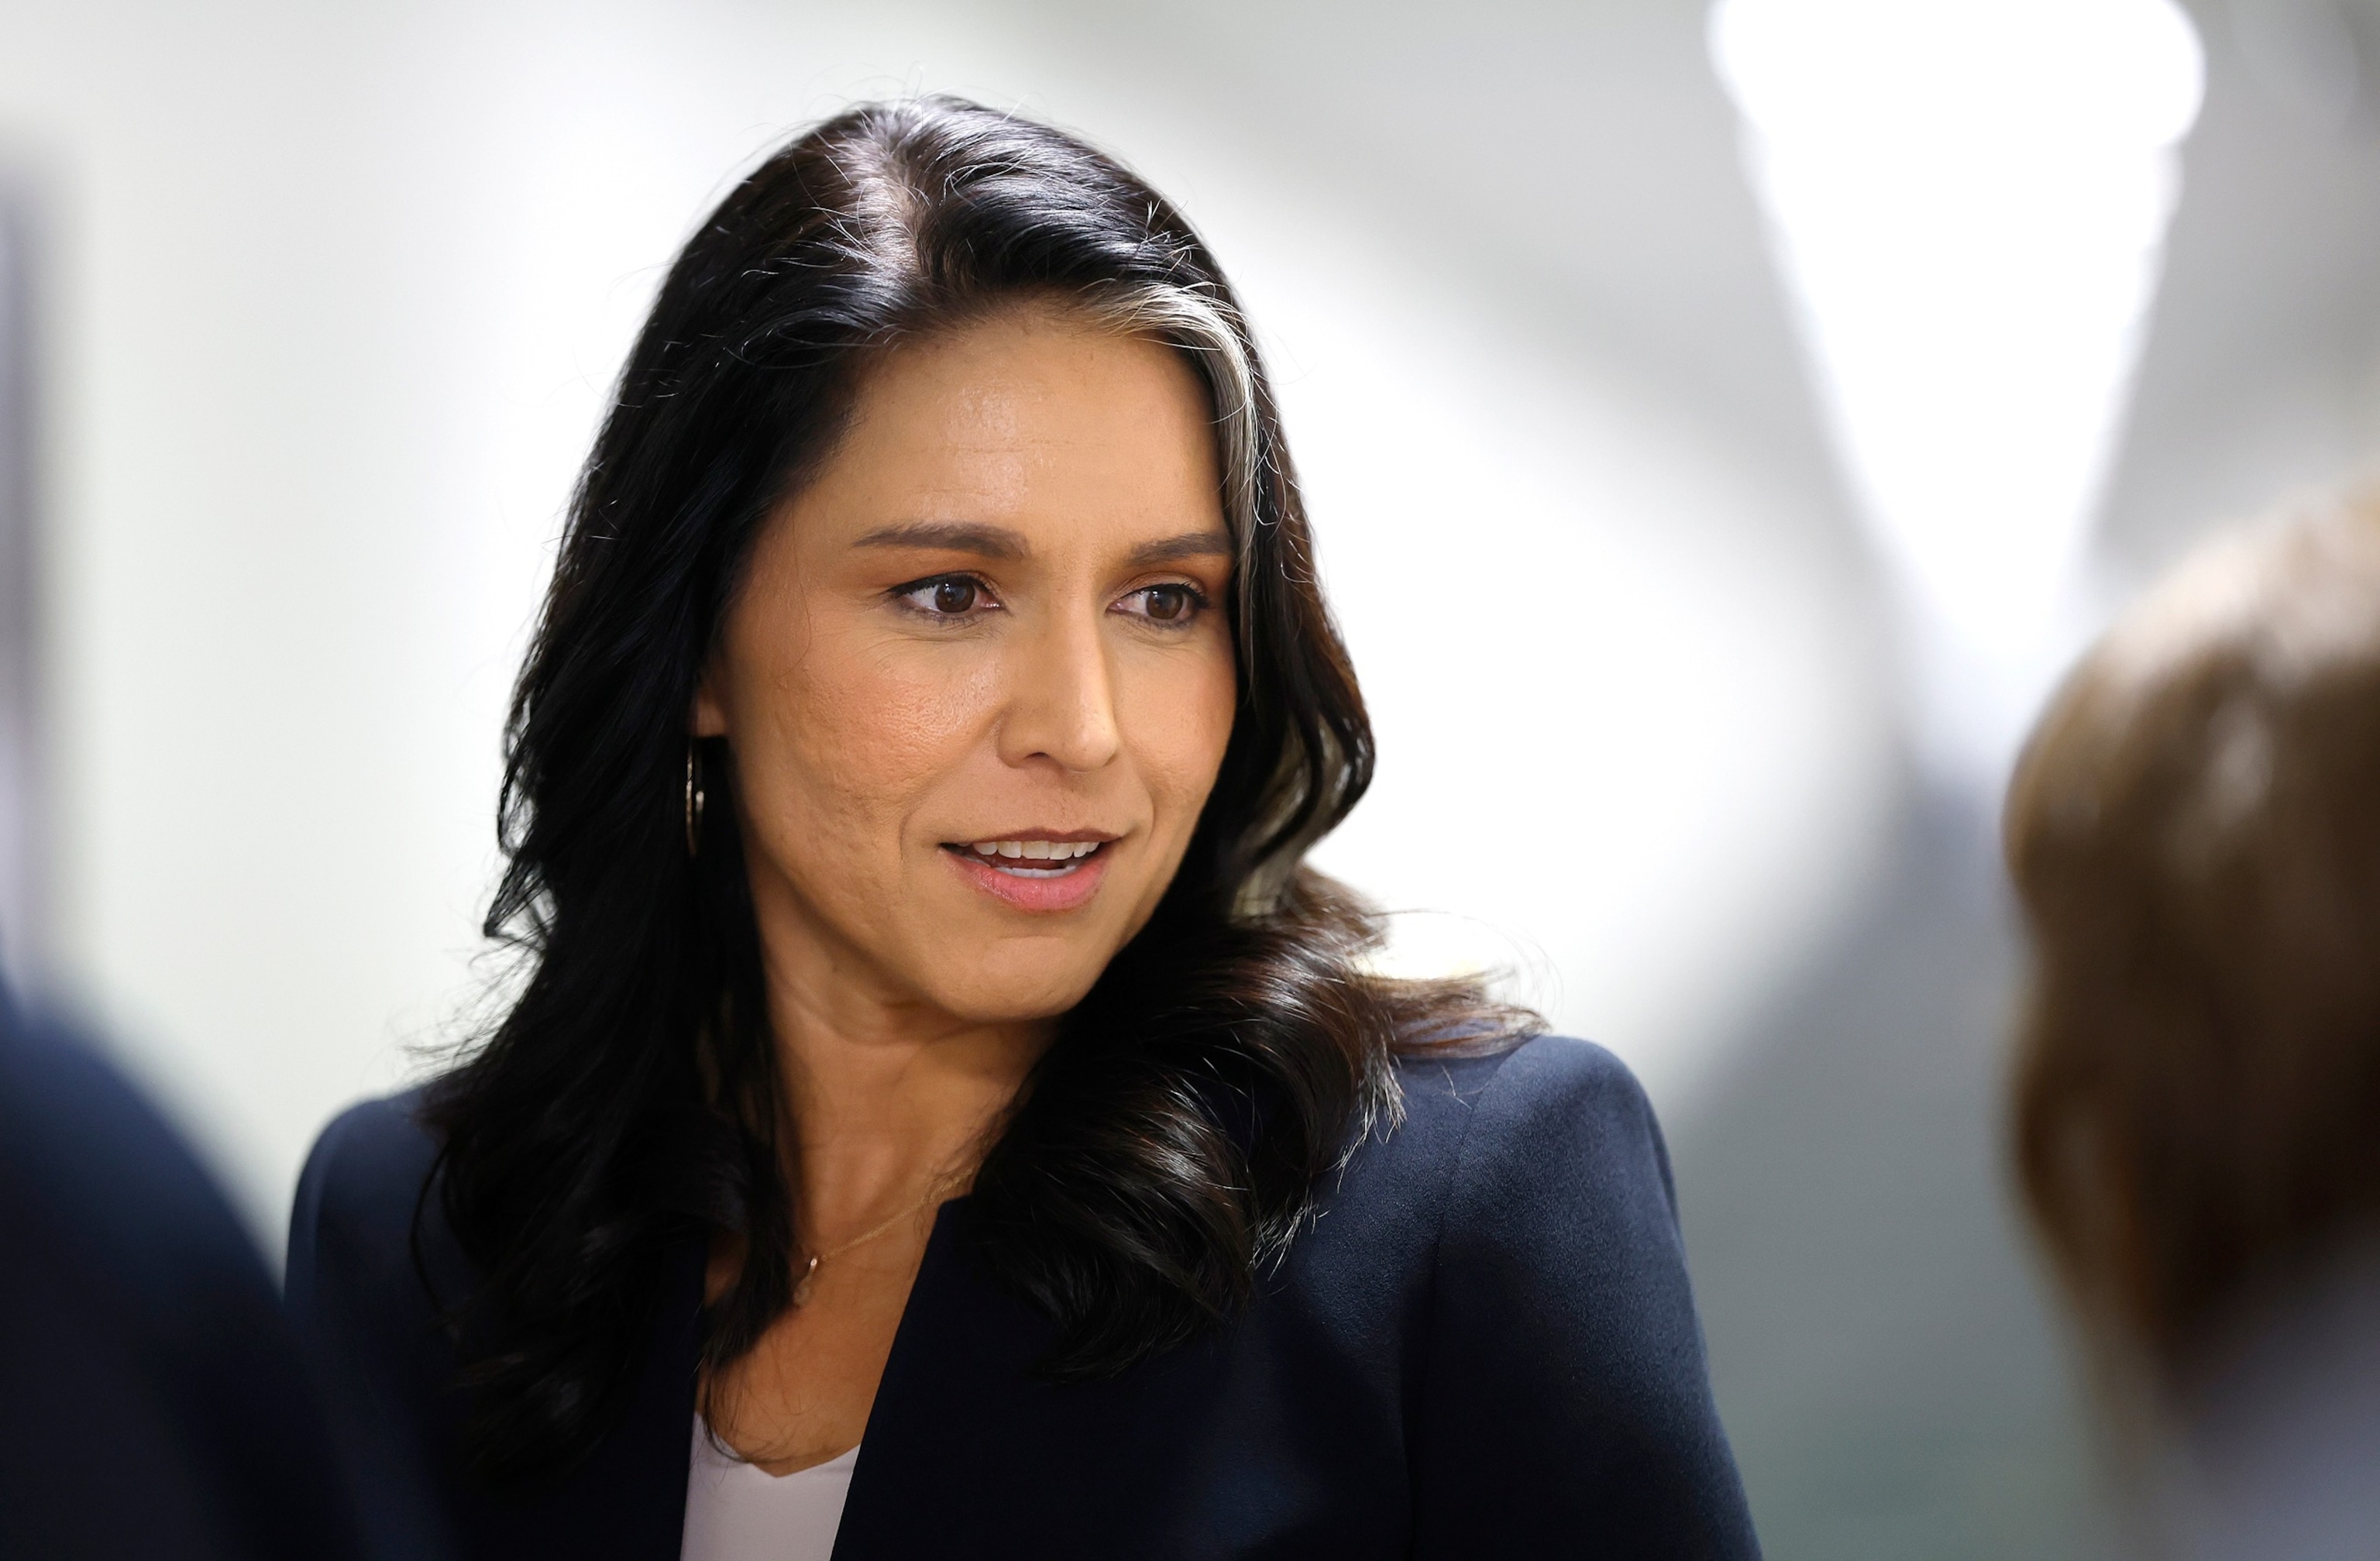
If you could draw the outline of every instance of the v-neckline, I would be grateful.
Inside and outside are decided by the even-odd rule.
[[[629,1419],[613,1434],[641,1442],[661,1429],[642,1422],[669,1410],[677,1457],[667,1465],[675,1492],[668,1506],[676,1514],[673,1531],[682,1535],[687,1483],[692,1472],[693,1441],[683,1430],[694,1422],[698,1411],[707,1240],[690,1241],[669,1283],[670,1301],[662,1308],[655,1344],[656,1357],[647,1373],[632,1404]],[[851,1487],[845,1507],[861,1499],[871,1484],[868,1449],[889,1413],[896,1422],[907,1406],[888,1400],[886,1386],[905,1380],[901,1362],[917,1349],[920,1295],[949,1281],[953,1265],[964,1260],[955,1249],[958,1223],[970,1198],[963,1193],[940,1204],[891,1346],[858,1446],[842,1457],[851,1458]],[[631,1490],[626,1482],[605,1481],[582,1493],[604,1507],[625,1507],[660,1494]],[[665,1404],[656,1391],[662,1381],[676,1388]],[[674,1546],[665,1556],[654,1555],[650,1561],[674,1561],[679,1552]],[[807,1469],[781,1478],[795,1478]]]

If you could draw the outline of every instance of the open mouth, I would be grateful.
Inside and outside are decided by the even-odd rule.
[[[1060,878],[1080,872],[1108,842],[1097,841],[988,840],[963,843],[945,843],[943,849],[1014,877],[1030,879]]]

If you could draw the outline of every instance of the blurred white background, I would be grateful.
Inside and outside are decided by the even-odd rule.
[[[1772,1555],[2081,1555],[2094,1544],[2085,1434],[2002,1197],[1993,1100],[2012,958],[1987,840],[1992,790],[2027,707],[2091,621],[2205,527],[2363,464],[2380,441],[2380,28],[2368,0],[2204,0],[2189,28],[2153,0],[1900,6],[1946,26],[1900,38],[1854,0],[1732,0],[1744,37],[1838,38],[1831,93],[1871,89],[1858,130],[1907,154],[1862,166],[1813,156],[1753,78],[1792,85],[1791,47],[1717,73],[1702,0],[1109,4],[294,4],[0,3],[0,197],[29,331],[0,347],[31,393],[25,482],[33,555],[0,594],[0,638],[31,659],[30,722],[0,677],[0,732],[31,756],[23,867],[0,866],[13,974],[95,1022],[208,1151],[270,1244],[310,1135],[342,1104],[412,1077],[479,991],[502,711],[577,464],[660,272],[707,205],[798,125],[869,96],[952,90],[1058,122],[1117,151],[1180,200],[1233,272],[1272,359],[1341,612],[1379,725],[1380,783],[1321,860],[1402,912],[1401,959],[1509,965],[1517,993],[1631,1061],[1670,1122],[1718,1386]],[[2026,153],[2052,166],[2097,124],[2131,127],[2096,249],[2010,182],[1961,185],[1917,155],[1943,146],[1986,172]],[[2134,118],[2084,114],[2138,54],[2063,21],[2091,10],[2186,53],[2202,76]],[[1919,79],[1961,25],[2079,66],[1968,83],[1957,125]],[[2031,293],[1990,292],[2001,261],[1949,262],[1982,232]]]

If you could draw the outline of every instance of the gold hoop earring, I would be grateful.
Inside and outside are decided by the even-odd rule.
[[[690,858],[698,854],[705,795],[701,783],[695,743],[690,740],[687,746],[685,789],[685,822],[686,849]]]

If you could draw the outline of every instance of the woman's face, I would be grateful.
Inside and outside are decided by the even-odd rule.
[[[1075,1004],[1152,912],[1172,880],[1219,769],[1235,709],[1233,650],[1224,609],[1232,566],[1208,400],[1196,373],[1169,347],[1102,332],[1050,307],[1023,307],[884,357],[860,386],[851,426],[829,462],[763,528],[695,706],[695,732],[730,740],[754,895],[771,972],[967,1021],[1010,1022],[1055,1016]]]

